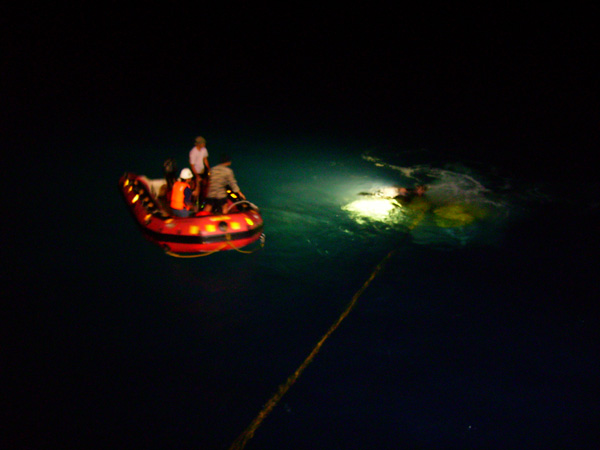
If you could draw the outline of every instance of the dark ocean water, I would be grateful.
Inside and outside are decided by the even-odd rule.
[[[264,250],[250,255],[229,251],[198,259],[174,259],[143,239],[115,186],[124,170],[160,178],[162,160],[172,155],[183,167],[193,136],[175,130],[154,144],[109,138],[86,149],[98,157],[73,160],[83,176],[57,180],[58,194],[66,192],[71,182],[83,183],[75,198],[82,209],[54,206],[55,226],[40,232],[39,258],[19,260],[37,274],[35,285],[23,280],[22,291],[32,299],[16,307],[28,326],[17,338],[14,400],[10,409],[20,425],[11,443],[14,447],[111,448],[228,448],[306,357],[387,253],[397,250],[363,294],[355,308],[249,441],[248,449],[315,448],[584,448],[597,437],[600,364],[597,352],[599,316],[594,261],[597,256],[597,205],[592,197],[575,199],[541,177],[523,178],[488,161],[387,144],[347,142],[317,136],[291,137],[226,133],[206,134],[212,161],[223,151],[233,156],[236,176],[246,196],[261,208],[267,238]],[[444,226],[431,210],[413,226],[415,216],[400,209],[376,213],[352,202],[377,200],[357,194],[396,185],[411,186],[421,182],[430,186],[427,196],[435,206],[464,204],[481,212],[476,220],[464,226]]]
[[[598,252],[599,209],[596,158],[599,137],[596,4],[582,9],[536,8],[424,8],[422,12],[374,6],[257,8],[255,4],[192,11],[189,7],[158,9],[107,5],[63,8],[54,3],[8,17],[3,32],[2,131],[8,201],[18,203],[5,211],[2,332],[3,448],[93,448],[229,449],[284,381],[294,373],[368,279],[374,276],[354,308],[247,443],[247,449],[597,449],[600,395]],[[159,178],[164,159],[174,156],[182,169],[195,136],[206,136],[212,164],[226,151],[245,195],[262,210],[267,245],[251,256],[231,251],[194,259],[171,258],[141,236],[116,187],[125,170]],[[427,183],[430,208],[424,213],[359,193]],[[383,270],[374,269],[392,252]]]

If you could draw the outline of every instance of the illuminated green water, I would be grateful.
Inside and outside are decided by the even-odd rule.
[[[585,286],[591,279],[590,271],[575,271],[571,263],[574,251],[584,250],[566,213],[552,217],[555,201],[524,180],[515,180],[489,167],[441,159],[430,152],[351,147],[326,141],[303,142],[280,140],[241,142],[225,136],[206,137],[213,162],[223,150],[233,156],[233,169],[246,196],[261,208],[267,239],[263,251],[247,256],[232,251],[192,260],[173,259],[143,239],[116,190],[117,177],[125,170],[159,178],[163,158],[176,156],[182,168],[188,145],[110,148],[99,167],[86,160],[78,166],[89,182],[74,194],[80,209],[62,211],[61,224],[46,243],[45,258],[31,264],[53,270],[39,282],[52,287],[38,312],[35,329],[54,338],[37,342],[40,365],[48,367],[48,383],[60,394],[63,413],[78,420],[66,423],[64,435],[108,445],[124,433],[135,445],[194,443],[199,447],[226,448],[251,421],[271,394],[299,365],[386,254],[394,248],[399,250],[365,293],[356,308],[257,433],[248,448],[281,448],[282,441],[306,448],[396,448],[399,439],[408,446],[479,448],[497,444],[507,448],[528,447],[573,440],[591,430],[590,412],[596,406],[589,394],[600,374],[592,343],[597,337],[597,315],[592,314]],[[412,186],[420,182],[430,185],[425,212],[391,205],[389,200],[358,195],[394,185]],[[460,205],[478,217],[467,223],[444,226],[436,210]],[[183,143],[188,136],[172,136],[172,143]],[[54,401],[47,401],[46,413],[54,412]]]

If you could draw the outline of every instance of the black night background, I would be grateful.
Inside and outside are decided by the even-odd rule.
[[[598,448],[599,310],[597,306],[598,192],[597,157],[600,134],[597,6],[460,7],[449,4],[407,8],[395,5],[337,6],[280,4],[266,8],[245,2],[224,7],[175,4],[136,8],[109,1],[101,5],[2,7],[2,123],[9,209],[5,214],[4,330],[3,363],[8,379],[3,411],[6,448],[86,447],[229,448],[273,393],[298,366],[391,247],[405,246],[363,295],[360,304],[249,442],[246,448],[574,448]],[[124,170],[160,177],[163,159],[175,156],[182,168],[196,135],[206,136],[211,158],[228,151],[244,191],[264,209],[266,245],[262,253],[248,257],[231,252],[191,261],[172,260],[141,238],[114,186]],[[431,198],[451,193],[494,206],[479,229],[435,229],[434,219],[420,230],[351,219],[344,207],[361,191],[391,183],[432,182]]]

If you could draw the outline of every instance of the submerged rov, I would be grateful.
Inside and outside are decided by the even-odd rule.
[[[159,197],[166,184],[165,179],[151,180],[142,175],[131,173],[124,173],[119,180],[118,187],[131,213],[147,239],[162,248],[167,253],[174,256],[182,255],[186,256],[207,254],[227,250],[239,250],[254,243],[264,245],[263,220],[257,207],[248,201],[237,201],[233,196],[229,197],[222,214],[209,214],[200,212],[193,216],[184,218],[173,216],[167,203]]]

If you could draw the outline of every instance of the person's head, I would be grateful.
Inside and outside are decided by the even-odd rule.
[[[199,136],[195,139],[195,143],[196,147],[201,148],[205,146],[206,145],[206,141],[202,136]]]
[[[180,173],[180,179],[182,179],[184,181],[189,181],[193,178],[194,178],[193,172],[188,168],[184,168]]]
[[[176,173],[176,163],[175,159],[171,158],[169,158],[163,163],[166,174],[167,173],[172,174]]]
[[[231,159],[229,155],[227,154],[222,154],[220,158],[220,162],[221,164],[225,164],[227,165],[231,164]]]
[[[427,188],[425,185],[418,185],[415,187],[415,191],[416,195],[421,196],[426,192]]]

